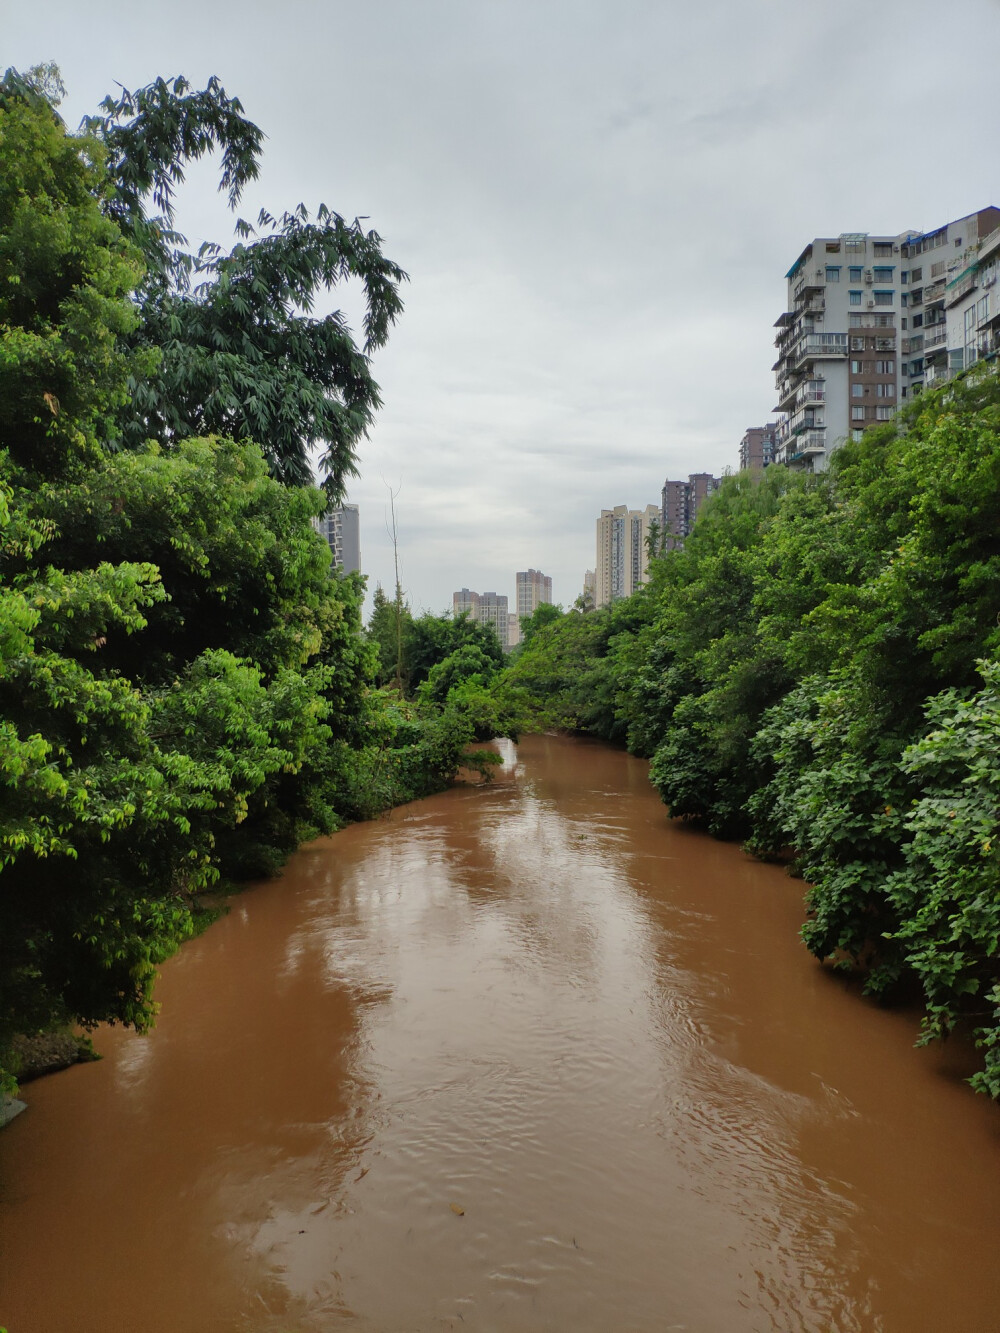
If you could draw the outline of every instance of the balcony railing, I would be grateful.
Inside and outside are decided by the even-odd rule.
[[[926,386],[937,385],[951,378],[955,372],[946,363],[939,366],[933,365],[926,367],[924,374],[924,381]]]
[[[839,357],[848,355],[848,334],[835,333],[812,334],[804,336],[790,353],[789,358],[793,363],[812,357]]]
[[[796,406],[804,406],[810,404],[822,404],[826,401],[825,388],[825,382],[808,381],[799,389],[795,399]]]
[[[826,446],[826,438],[825,429],[820,428],[807,431],[794,439],[792,446],[796,451],[805,454],[812,454],[825,452]]]
[[[943,344],[946,342],[947,334],[946,328],[942,326],[932,333],[925,335],[923,347],[925,351]]]
[[[942,279],[924,288],[924,304],[926,305],[944,298],[946,287],[946,282]]]

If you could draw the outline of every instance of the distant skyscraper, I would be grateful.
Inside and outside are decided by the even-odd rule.
[[[467,588],[462,589],[453,593],[453,612],[455,616],[465,613],[478,622],[492,627],[505,651],[510,647],[508,599],[506,595],[499,595],[494,592],[486,592],[480,594]]]
[[[739,466],[741,471],[754,470],[762,470],[775,461],[775,453],[778,443],[778,424],[774,422],[760,427],[752,427],[747,429],[740,443],[739,450]]]
[[[540,604],[552,604],[552,578],[536,570],[530,569],[516,573],[516,589],[517,617],[531,616]]]
[[[721,486],[721,480],[707,473],[690,474],[687,482],[666,480],[662,492],[660,512],[658,518],[660,523],[662,548],[668,551],[682,547],[694,524],[697,513],[706,498]]]
[[[334,562],[345,573],[360,571],[360,530],[359,509],[357,505],[347,504],[329,511],[315,522],[317,529],[329,544]]]
[[[459,591],[453,592],[453,615],[457,617],[465,612],[473,619],[479,620],[479,614],[480,597],[478,593],[464,587]]]
[[[660,522],[660,510],[654,505],[647,505],[645,510],[630,511],[624,504],[611,509],[603,509],[596,525],[596,606],[603,606],[623,597],[631,595],[646,579],[648,561],[646,543],[651,524]]]
[[[492,626],[505,652],[509,649],[509,620],[508,597],[491,592],[485,592],[480,596],[479,615],[479,620],[481,624]]]

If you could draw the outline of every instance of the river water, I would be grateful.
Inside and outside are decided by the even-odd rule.
[[[96,1034],[103,1059],[27,1086],[28,1111],[0,1134],[0,1322],[14,1333],[300,1333],[341,1328],[396,1333],[448,1330],[740,1333],[986,1333],[1000,1328],[998,1110],[961,1084],[962,1051],[914,1051],[914,1016],[878,1010],[814,963],[797,940],[802,886],[730,846],[669,823],[639,760],[589,742],[536,736],[505,750],[505,767],[493,787],[464,786],[307,846],[278,880],[245,891],[227,916],[163,967],[158,1027],[146,1038],[112,1028]]]

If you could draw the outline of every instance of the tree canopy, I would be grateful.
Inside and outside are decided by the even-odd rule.
[[[103,146],[109,185],[102,202],[105,213],[144,256],[147,274],[137,290],[139,320],[128,341],[135,351],[156,351],[156,370],[131,377],[128,398],[118,416],[117,441],[133,449],[150,437],[164,442],[213,433],[259,444],[277,479],[299,486],[312,483],[311,451],[316,450],[323,486],[332,501],[342,500],[347,479],[357,473],[357,450],[381,403],[369,356],[384,344],[402,308],[399,289],[407,274],[382,253],[380,235],[320,204],[312,215],[303,203],[276,216],[262,210],[254,224],[237,219],[238,242],[228,251],[209,243],[192,253],[176,229],[176,191],[185,179],[185,166],[216,149],[221,155],[220,187],[235,210],[247,185],[258,176],[263,134],[215,78],[197,92],[182,78],[173,78],[103,101],[101,113],[84,121],[85,131]],[[359,348],[341,311],[313,314],[322,296],[350,279],[361,283],[366,307],[363,342]]]

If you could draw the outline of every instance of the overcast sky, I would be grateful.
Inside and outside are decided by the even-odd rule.
[[[134,89],[161,75],[184,74],[199,87],[214,73],[268,135],[261,177],[240,208],[244,215],[324,202],[350,219],[367,214],[390,256],[409,272],[405,314],[373,367],[386,401],[348,497],[361,506],[362,569],[389,589],[393,581],[385,482],[397,489],[403,585],[415,609],[444,610],[459,586],[514,594],[514,571],[532,566],[552,575],[555,599],[571,605],[594,558],[594,522],[602,506],[658,504],[664,478],[735,467],[743,429],[769,420],[774,402],[772,324],[784,305],[786,270],[814,235],[929,229],[1000,199],[995,76],[1000,37],[998,0],[812,3],[797,0],[366,0],[364,4],[209,0],[127,5],[0,0],[3,66],[57,61],[68,89],[63,111],[72,127],[118,82]],[[191,239],[231,240],[231,224],[208,169],[193,173],[181,200],[180,223]]]

